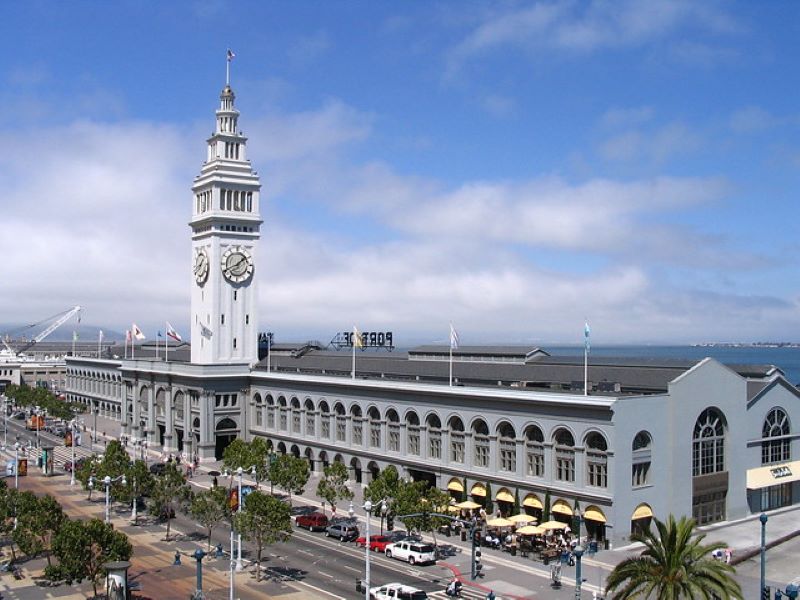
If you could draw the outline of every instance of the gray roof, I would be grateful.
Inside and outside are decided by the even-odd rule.
[[[458,384],[483,386],[509,386],[554,391],[574,391],[583,388],[584,369],[582,357],[543,356],[524,364],[513,362],[453,361],[453,374]],[[594,393],[623,394],[661,393],[667,390],[668,383],[687,371],[701,361],[646,358],[633,358],[589,357],[589,379]],[[447,383],[449,376],[449,360],[409,360],[409,353],[357,352],[355,374],[359,377],[439,383]],[[272,371],[349,376],[352,368],[352,354],[348,351],[320,351],[312,350],[301,356],[273,355],[271,365]],[[746,377],[762,378],[775,371],[771,365],[747,365],[738,367],[734,365],[733,369]],[[266,369],[265,360],[257,368]]]

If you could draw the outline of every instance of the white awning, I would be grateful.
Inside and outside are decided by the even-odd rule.
[[[799,481],[800,481],[800,461],[793,461],[793,462],[771,465],[747,470],[747,488],[752,490]]]

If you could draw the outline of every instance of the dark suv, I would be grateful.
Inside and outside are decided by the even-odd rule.
[[[359,530],[353,523],[340,522],[328,526],[326,530],[326,537],[335,537],[342,541],[353,541],[357,539],[359,535]]]

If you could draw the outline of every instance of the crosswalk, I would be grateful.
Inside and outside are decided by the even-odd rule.
[[[465,600],[485,600],[486,596],[486,592],[467,586],[463,586],[461,592],[461,598]],[[428,593],[428,598],[438,600],[448,600],[450,599],[444,590]],[[495,595],[496,600],[502,600],[501,595]]]

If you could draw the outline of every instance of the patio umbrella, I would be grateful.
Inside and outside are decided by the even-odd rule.
[[[467,500],[454,505],[460,509],[464,509],[471,510],[477,509],[481,507],[481,505],[471,500]]]
[[[220,471],[214,470],[210,470],[207,474],[210,476],[219,476],[221,475]]]
[[[511,516],[507,519],[516,523],[526,523],[535,522],[537,518],[524,513],[519,514]]]
[[[539,527],[548,530],[565,529],[568,525],[559,521],[551,520],[553,521],[548,521],[539,525]]]
[[[501,517],[493,518],[494,519],[487,520],[486,525],[493,527],[509,527],[515,525],[514,521],[509,520]]]
[[[522,535],[541,535],[546,531],[542,527],[538,526],[528,525],[520,528],[516,530],[516,533]]]

